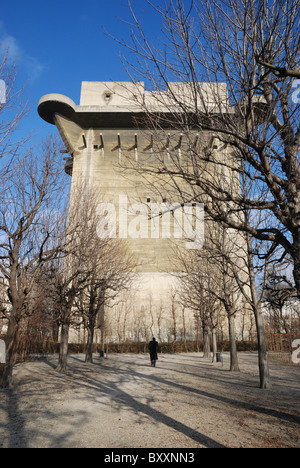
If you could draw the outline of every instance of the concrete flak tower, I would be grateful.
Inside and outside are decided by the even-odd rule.
[[[153,174],[146,179],[137,168],[146,166],[153,157],[153,165],[157,155],[167,161],[173,157],[184,160],[185,153],[202,138],[209,139],[213,148],[218,148],[218,141],[210,134],[200,135],[196,127],[189,132],[189,140],[174,126],[174,113],[179,115],[182,110],[171,108],[169,93],[145,91],[143,83],[111,82],[82,82],[80,105],[76,105],[70,98],[59,94],[49,94],[41,98],[38,107],[39,115],[47,122],[57,127],[65,146],[65,150],[69,155],[65,160],[65,170],[72,178],[72,185],[75,186],[79,179],[83,178],[99,187],[107,210],[111,209],[110,218],[115,225],[112,229],[116,237],[127,239],[132,250],[137,257],[138,269],[138,280],[136,286],[137,308],[150,293],[158,300],[165,299],[175,280],[171,274],[173,267],[170,262],[173,242],[184,242],[187,249],[201,248],[204,239],[203,210],[200,205],[184,204],[170,187],[167,177],[164,183],[158,181]],[[212,112],[220,112],[220,101],[224,108],[224,112],[231,112],[228,102],[226,84],[199,84],[205,99],[205,108]],[[177,96],[188,106],[193,97],[188,84],[180,83],[169,83],[168,87],[172,95]],[[158,129],[150,128],[145,117],[146,109],[150,109],[152,116],[164,116],[164,128]],[[155,118],[152,123],[155,127]]]

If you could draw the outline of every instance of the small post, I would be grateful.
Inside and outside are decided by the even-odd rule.
[[[135,153],[135,159],[137,163],[138,160],[138,136],[139,135],[135,134],[135,143],[134,147]]]
[[[122,162],[122,154],[121,141],[121,137],[119,132],[118,134],[118,144],[119,160],[119,164],[123,163]]]
[[[183,136],[183,134],[180,134],[179,143],[178,141],[177,149],[181,149],[182,142]]]
[[[104,142],[103,135],[104,134],[100,133],[100,149],[104,149]]]
[[[168,134],[167,138],[166,149],[169,149],[170,145],[170,134]]]
[[[194,150],[196,148],[199,138],[199,134],[197,134],[195,138],[195,140],[193,146]]]

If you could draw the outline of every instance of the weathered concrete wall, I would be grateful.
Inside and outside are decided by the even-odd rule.
[[[185,241],[175,228],[175,224],[182,229],[185,221],[183,208],[176,210],[176,214],[170,215],[170,236],[167,235],[168,229],[163,233],[163,220],[159,216],[153,217],[153,207],[159,205],[163,211],[164,205],[180,205],[182,202],[166,176],[157,177],[140,173],[137,169],[151,163],[155,164],[155,157],[163,158],[166,164],[172,164],[170,152],[185,164],[185,156],[190,150],[192,141],[197,143],[199,136],[196,130],[187,136],[181,135],[178,131],[164,129],[159,138],[159,132],[155,132],[155,137],[148,129],[141,129],[144,103],[155,111],[166,112],[170,105],[168,97],[162,92],[145,92],[143,83],[134,84],[128,83],[83,82],[79,107],[65,96],[55,95],[47,95],[40,100],[39,111],[41,117],[57,126],[66,147],[72,158],[69,162],[69,166],[73,165],[72,174],[73,189],[82,178],[100,189],[101,195],[100,203],[109,203],[114,207],[117,225],[115,234],[122,238],[127,237],[131,249],[138,261],[138,277],[133,288],[135,296],[135,309],[140,310],[154,292],[157,303],[164,300],[166,307],[170,307],[170,290],[177,287],[175,278],[171,275],[174,265],[171,260],[174,244]],[[198,103],[201,108],[201,99],[205,99],[207,105],[211,112],[217,111],[217,104],[221,99],[224,111],[230,112],[226,85],[204,84],[200,86],[202,93]],[[170,87],[175,95],[180,96],[191,109],[195,109],[195,100],[191,89],[188,84],[173,83]],[[211,134],[201,135],[209,143],[218,150],[218,142]],[[126,213],[124,225],[124,199],[133,210]],[[226,183],[232,183],[232,174],[228,173]],[[228,157],[228,151],[224,150],[221,157]],[[160,231],[153,228],[154,224],[160,225]],[[141,124],[137,129],[136,118]],[[168,223],[168,219],[164,217],[164,223]],[[185,192],[189,190],[187,185]]]

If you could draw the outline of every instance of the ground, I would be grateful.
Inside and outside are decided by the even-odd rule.
[[[156,368],[152,368],[147,355],[110,355],[107,360],[96,356],[94,364],[85,364],[83,355],[69,356],[69,368],[66,376],[55,372],[57,355],[43,360],[18,364],[14,371],[14,385],[12,389],[0,391],[0,448],[26,447],[31,448],[159,448],[288,447],[300,448],[300,367],[276,362],[270,362],[273,385],[271,391],[260,390],[257,367],[257,355],[250,353],[239,354],[241,373],[229,373],[229,356],[225,354],[224,365],[213,364],[199,354],[161,355]]]

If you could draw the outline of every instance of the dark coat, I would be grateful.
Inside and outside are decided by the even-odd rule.
[[[149,344],[149,349],[151,361],[158,360],[158,353],[157,355],[158,347],[158,343],[155,339],[155,341],[152,340]]]

